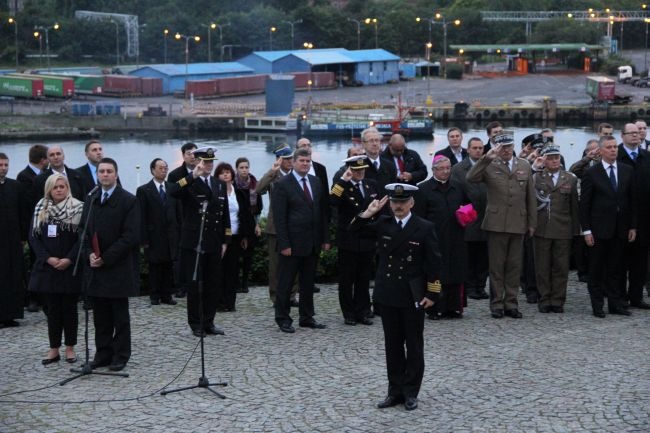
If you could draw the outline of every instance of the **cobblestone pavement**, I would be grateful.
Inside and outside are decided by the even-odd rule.
[[[264,287],[253,288],[249,294],[239,295],[237,312],[217,314],[217,323],[226,329],[226,336],[206,338],[206,376],[213,382],[225,380],[229,386],[217,389],[228,397],[222,401],[203,388],[160,397],[158,390],[196,384],[200,375],[200,358],[196,340],[185,325],[185,300],[174,306],[150,306],[144,297],[131,300],[133,355],[127,367],[130,378],[87,376],[61,387],[57,382],[70,376],[66,362],[43,367],[40,361],[48,348],[45,316],[27,313],[19,328],[0,329],[3,350],[0,359],[0,432],[196,432],[201,431],[244,432],[650,432],[650,312],[634,310],[632,317],[608,316],[605,320],[592,317],[585,286],[572,278],[565,314],[540,314],[521,297],[523,320],[489,318],[487,301],[471,301],[463,320],[426,322],[426,370],[418,410],[407,412],[400,406],[379,411],[374,406],[386,393],[385,363],[380,319],[372,326],[344,326],[340,313],[335,286],[325,286],[316,296],[317,319],[329,325],[327,330],[298,329],[294,335],[282,334],[274,324],[272,309]]]

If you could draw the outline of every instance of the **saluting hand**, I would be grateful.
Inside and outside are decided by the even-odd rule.
[[[277,159],[276,159],[272,166],[271,170],[275,172],[277,172],[280,168],[281,164],[281,160],[279,158]]]
[[[385,196],[379,200],[376,199],[371,202],[368,207],[360,216],[363,218],[369,218],[373,216],[381,210],[388,200],[388,196]]]
[[[502,145],[498,144],[491,148],[485,155],[485,157],[489,160],[493,160],[497,158],[501,149]]]
[[[352,178],[352,170],[348,167],[341,177],[342,180],[347,182],[351,180]]]

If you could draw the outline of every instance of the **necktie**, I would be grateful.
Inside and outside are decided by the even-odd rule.
[[[399,229],[402,229],[403,227],[403,223],[401,219],[400,221],[399,219],[398,224]]]
[[[102,204],[107,200],[109,196],[108,192],[104,192],[102,198],[101,202]]]
[[[162,184],[161,186],[160,184],[159,189],[159,193],[161,200],[163,204],[166,204],[166,195],[165,191]]]
[[[405,171],[405,167],[404,162],[401,155],[397,159],[400,172],[404,172]]]
[[[307,179],[303,177],[302,180],[303,186],[303,190],[305,197],[310,204],[313,202],[312,197],[309,189],[307,185]]]
[[[556,174],[553,174],[552,177],[553,183],[555,187],[557,184],[558,176],[557,172]]]
[[[632,153],[630,154],[633,161],[636,161],[638,155],[637,152],[633,151],[634,152],[630,152]]]
[[[611,183],[614,190],[618,189],[617,188],[617,184],[616,177],[614,171],[614,167],[615,166],[611,165],[609,167],[609,173],[610,183]]]
[[[211,188],[209,178],[210,177],[205,177],[204,180],[205,184],[207,185],[210,190]]]
[[[378,170],[379,168],[379,164],[377,160],[376,159],[373,163],[375,170]]]
[[[361,197],[362,198],[364,198],[363,189],[362,187],[361,189],[361,183],[359,182],[355,184],[354,187]]]

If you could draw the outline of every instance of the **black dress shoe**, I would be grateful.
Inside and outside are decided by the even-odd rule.
[[[151,299],[150,301],[151,305],[160,305],[160,300],[156,299]]]
[[[355,326],[357,322],[353,319],[344,319],[344,322],[346,325]]]
[[[286,323],[279,325],[279,327],[282,332],[289,333],[293,333],[295,332],[295,328],[290,324]]]
[[[643,301],[639,301],[641,302],[636,302],[630,303],[630,307],[641,309],[650,309],[650,304],[647,303]]]
[[[290,306],[293,307],[299,307],[299,301],[297,300],[291,300],[290,302]]]
[[[580,282],[587,283],[589,281],[588,276],[589,275],[579,275],[578,277],[578,281]]]
[[[373,321],[366,317],[364,317],[357,322],[360,323],[364,325],[373,325]]]
[[[527,303],[532,304],[534,304],[538,302],[538,294],[535,292],[528,292],[527,294],[526,292],[526,297]]]
[[[541,313],[550,313],[552,312],[554,307],[538,305],[538,311]]]
[[[4,327],[16,327],[20,326],[19,322],[18,322],[14,320],[3,321],[2,323]]]
[[[610,314],[627,316],[631,316],[632,313],[629,311],[623,308],[622,308],[618,307],[620,308],[609,309],[609,312]]]
[[[39,307],[37,303],[35,302],[30,302],[26,308],[27,311],[32,313],[37,312],[39,311]]]
[[[507,310],[503,313],[507,316],[512,318],[519,319],[523,317],[523,316],[519,310],[517,309],[510,309],[512,310]]]
[[[412,410],[416,409],[418,406],[418,401],[416,397],[408,397],[405,402],[404,405],[405,409],[409,411]]]
[[[109,361],[100,361],[93,360],[90,364],[91,369],[94,369],[102,367],[108,366],[112,363]]]
[[[186,296],[186,292],[184,291],[181,291],[177,292],[174,296],[177,298],[184,298]]]
[[[193,329],[192,332],[194,336],[199,337],[203,336],[203,338],[206,334],[205,332],[200,330],[201,329]]]
[[[177,305],[177,301],[175,301],[171,296],[167,298],[162,298],[160,302],[163,304],[172,305]]]
[[[315,321],[310,321],[312,322],[307,322],[299,323],[299,326],[313,329],[325,329],[327,325],[319,323]]]
[[[205,330],[206,333],[212,335],[225,335],[225,332],[221,329],[215,326],[216,325],[213,325],[206,327]]]
[[[503,310],[499,309],[495,309],[497,310],[493,310],[491,313],[492,318],[499,319],[503,318],[504,317],[504,313]]]
[[[404,398],[400,396],[388,395],[387,395],[385,399],[377,404],[378,409],[382,409],[395,406],[403,402],[404,402]]]
[[[111,371],[120,371],[124,369],[126,365],[126,363],[122,362],[113,362],[115,363],[111,363],[108,368]]]
[[[318,286],[314,286],[313,289],[313,293],[320,293],[321,291],[321,290]]]
[[[57,357],[51,358],[42,359],[42,365],[48,365],[57,362],[59,362],[61,358],[60,355],[55,356]]]
[[[606,314],[601,310],[594,310],[593,313],[594,316],[598,318],[605,318],[606,316]]]
[[[561,306],[552,306],[551,308],[552,312],[557,313],[564,313],[564,308]]]

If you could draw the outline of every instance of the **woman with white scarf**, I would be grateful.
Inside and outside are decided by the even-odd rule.
[[[65,175],[57,173],[49,176],[45,184],[45,195],[36,205],[29,237],[29,241],[36,255],[36,260],[30,277],[30,290],[44,294],[48,310],[47,314],[50,349],[42,364],[46,365],[60,361],[61,336],[65,333],[65,360],[71,364],[77,360],[74,349],[77,342],[77,331],[78,323],[77,302],[80,289],[80,278],[72,276],[72,272],[79,245],[78,228],[84,203],[72,197],[69,182]]]

